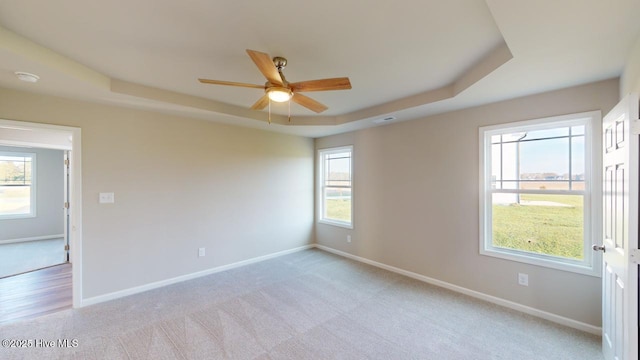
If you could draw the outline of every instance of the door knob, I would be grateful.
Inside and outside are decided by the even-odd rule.
[[[606,250],[604,246],[594,245],[593,244],[592,249],[595,251],[599,251],[606,252]]]

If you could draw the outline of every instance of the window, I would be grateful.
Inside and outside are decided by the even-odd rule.
[[[353,205],[352,198],[352,157],[353,147],[344,147],[319,150],[320,195],[320,210],[320,222],[350,228],[352,228]]]
[[[598,112],[593,112],[480,128],[481,178],[480,217],[481,241],[480,250],[482,254],[587,274],[598,275],[591,249],[592,235],[598,234],[599,224],[596,204],[600,203],[600,182],[591,170],[595,168],[593,154],[594,144],[600,144],[592,126],[600,116]]]
[[[6,219],[26,217],[31,217],[35,216],[35,166],[35,154],[24,153],[0,152],[0,219]]]

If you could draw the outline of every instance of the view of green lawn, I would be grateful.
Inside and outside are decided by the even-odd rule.
[[[493,205],[493,245],[497,247],[519,250],[579,260],[583,259],[583,197],[578,195],[555,195],[523,194],[520,199],[523,205],[515,204],[504,205],[499,204]],[[339,198],[326,200],[326,217],[332,219],[350,221],[350,213],[351,199]]]
[[[351,198],[339,198],[337,199],[326,199],[326,218],[332,219],[349,222],[351,221]]]
[[[493,205],[493,242],[494,246],[580,260],[583,259],[583,197],[576,195],[555,195],[523,194],[520,199],[524,205],[514,204],[507,205],[497,204]],[[555,206],[548,206],[552,202]],[[556,205],[561,204],[565,206]]]

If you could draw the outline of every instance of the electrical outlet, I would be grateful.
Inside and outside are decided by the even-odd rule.
[[[524,286],[528,286],[528,274],[522,273],[518,273],[518,284]]]
[[[347,235],[347,242],[350,243],[351,243],[352,239],[351,240],[351,235]]]
[[[205,255],[205,249],[206,248],[202,247],[198,249],[198,257],[204,257]]]

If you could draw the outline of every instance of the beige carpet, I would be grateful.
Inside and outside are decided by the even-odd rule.
[[[77,347],[59,348],[0,349],[0,359],[545,359],[601,360],[600,338],[429,285],[318,250],[309,250],[78,310],[68,310],[34,320],[19,322],[0,326],[0,338],[54,341],[60,339],[77,340]]]

